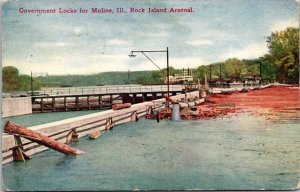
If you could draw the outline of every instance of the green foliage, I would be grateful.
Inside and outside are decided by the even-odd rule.
[[[209,74],[208,67],[206,66],[200,66],[195,70],[194,74],[194,78],[197,80],[199,79],[201,84],[204,84],[205,82],[205,75],[208,75]]]
[[[259,75],[259,61],[255,60],[240,60],[236,58],[230,58],[223,62],[214,63],[209,65],[203,66],[199,66],[194,74],[196,79],[199,79],[202,84],[204,83],[205,75],[206,73],[207,78],[210,79],[210,70],[212,79],[240,79],[246,76],[246,75],[251,74]]]
[[[23,91],[27,91],[31,90],[31,80],[30,76],[26,75],[19,75],[19,73],[18,69],[12,66],[5,66],[7,67],[3,67],[2,72],[3,88],[3,92]],[[41,85],[39,81],[37,79],[33,78],[33,90],[37,90],[40,89]]]
[[[17,91],[19,89],[20,85],[20,83],[18,77],[19,73],[18,69],[12,66],[6,66],[8,67],[3,67],[2,71],[3,89],[4,92]]]
[[[273,63],[276,67],[278,71],[276,78],[280,83],[293,83],[291,84],[299,83],[299,28],[289,27],[286,30],[273,32],[268,38],[267,41],[269,50],[269,54],[264,57],[269,63]]]
[[[219,78],[228,79],[240,79],[244,77],[249,74],[256,75],[260,75],[260,64],[261,66],[261,74],[263,80],[269,82],[273,82],[277,81],[281,83],[285,83],[294,84],[299,83],[299,29],[297,28],[290,27],[283,31],[273,32],[267,40],[269,50],[269,54],[265,55],[265,56],[258,59],[244,60],[240,60],[236,58],[232,58],[228,59],[224,62],[215,63],[205,66],[199,66],[196,70],[195,75],[196,79],[200,79],[201,83],[203,83],[205,74],[206,74],[209,80],[210,72],[213,79]],[[220,72],[220,65],[221,67],[221,75]]]
[[[117,72],[119,71],[113,72],[104,72],[96,74],[88,75],[55,75],[43,77],[39,78],[39,79],[44,87],[48,87],[71,86],[94,86],[102,84],[108,85],[137,84],[158,84],[163,83],[167,73],[166,67],[162,71],[158,70],[154,71],[145,71]],[[172,67],[169,67],[170,75],[173,75],[177,73],[181,73],[181,70],[177,70]]]
[[[228,77],[234,79],[239,79],[244,76],[248,74],[248,68],[245,62],[236,58],[232,58],[225,61],[224,69],[226,77]]]
[[[58,75],[43,77],[40,78],[40,80],[44,86],[52,87],[55,86],[57,87],[62,86],[94,86],[102,84],[108,85],[137,84],[161,83],[161,79],[164,75],[164,73],[160,71],[135,71],[131,72],[105,72],[96,74],[88,75]]]
[[[258,61],[261,62],[262,66],[262,79],[266,82],[272,82],[272,83],[276,81],[279,69],[278,70],[278,66],[273,63],[270,62],[270,55],[265,55],[265,56],[260,58]]]

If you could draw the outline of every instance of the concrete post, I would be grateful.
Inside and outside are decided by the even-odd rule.
[[[172,110],[172,121],[180,121],[181,120],[180,115],[180,107],[179,103],[173,103]]]

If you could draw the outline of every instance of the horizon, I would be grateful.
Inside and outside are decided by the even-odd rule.
[[[283,30],[288,27],[299,27],[298,4],[295,0],[283,0],[279,1],[271,0],[246,0],[242,1],[234,0],[224,1],[220,0],[204,1],[139,1],[132,4],[128,1],[121,1],[115,2],[90,0],[88,4],[83,1],[70,2],[56,0],[50,3],[39,1],[28,2],[23,0],[6,2],[3,6],[3,44],[2,67],[9,66],[17,67],[22,74],[39,73],[47,73],[51,75],[87,75],[117,71],[121,72],[134,71],[152,71],[157,69],[146,57],[139,53],[136,58],[129,58],[128,54],[133,50],[163,50],[169,47],[169,54],[170,66],[177,69],[188,68],[195,68],[199,66],[222,62],[230,58],[247,59],[259,58],[268,52],[266,41],[271,32]],[[141,8],[187,8],[192,7],[194,12],[190,13],[129,13],[130,7]],[[75,14],[71,14],[20,13],[21,8],[26,10],[37,9],[57,9],[61,8],[77,10]],[[129,12],[120,14],[90,13],[79,13],[80,9],[102,8],[110,8],[115,11],[118,7],[122,7]],[[166,57],[165,53],[146,54],[162,68],[166,68]]]

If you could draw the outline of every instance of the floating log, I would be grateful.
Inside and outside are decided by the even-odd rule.
[[[85,153],[77,149],[71,147],[61,142],[55,140],[51,138],[41,134],[34,131],[21,126],[12,122],[8,121],[5,126],[4,131],[6,133],[14,135],[23,137],[27,139],[35,142],[62,153],[68,155],[76,155]]]
[[[112,107],[113,110],[117,110],[126,108],[130,108],[131,107],[131,103],[122,103],[120,104],[113,104]]]

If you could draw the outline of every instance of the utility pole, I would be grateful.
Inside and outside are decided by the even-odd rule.
[[[259,79],[260,82],[260,86],[262,83],[262,63],[263,62],[259,61],[260,65],[260,81]]]
[[[222,79],[221,66],[221,62],[220,64],[220,70],[219,68],[220,72],[220,81]]]
[[[31,73],[31,96],[33,96],[33,79],[32,70]]]
[[[212,66],[210,64],[210,79],[209,79],[211,82],[212,78]]]

